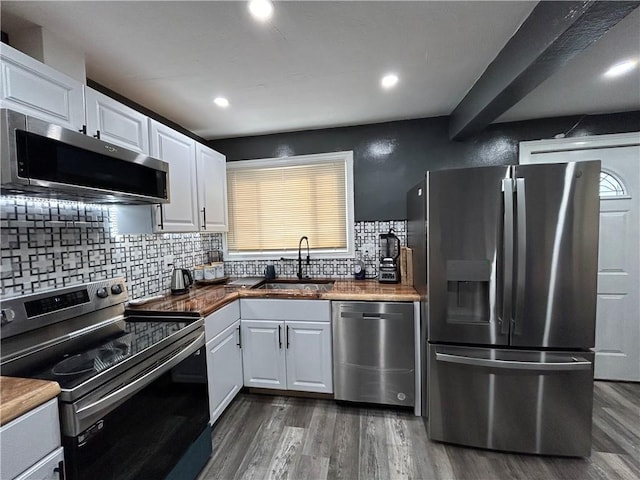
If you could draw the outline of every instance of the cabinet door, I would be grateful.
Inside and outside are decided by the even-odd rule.
[[[84,123],[83,84],[76,80],[60,72],[5,44],[0,44],[1,86],[0,106],[18,111],[67,128],[80,131]]]
[[[236,322],[207,343],[207,363],[210,415],[210,423],[214,424],[224,410],[235,397],[243,385],[242,351],[240,341],[240,320]]]
[[[158,122],[151,120],[151,155],[169,163],[169,178],[170,202],[154,209],[156,216],[156,223],[160,232],[191,232],[199,230],[198,217],[195,148],[196,144],[194,140]]]
[[[243,346],[242,351],[244,378],[244,385],[248,386],[273,389],[286,389],[286,361],[284,345],[284,322],[266,321],[246,321],[242,320],[241,327]]]
[[[226,161],[225,156],[201,144],[197,144],[197,162],[198,188],[201,229],[213,232],[226,232],[228,229],[227,218],[227,196],[226,173]]]
[[[287,389],[294,390],[329,393],[333,393],[332,372],[331,337],[331,324],[327,322],[287,321],[285,325],[287,384]]]
[[[149,154],[149,122],[148,117],[91,88],[85,87],[86,116],[87,134],[140,153]]]

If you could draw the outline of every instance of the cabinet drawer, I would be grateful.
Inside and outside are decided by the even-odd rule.
[[[35,465],[24,472],[14,480],[61,480],[65,478],[63,474],[60,471],[60,467],[64,468],[61,464],[63,461],[63,448],[60,447]]]
[[[241,303],[240,310],[242,319],[286,320],[309,321],[319,321],[330,322],[330,301],[326,300],[293,300],[271,299],[241,299]]]
[[[205,318],[205,334],[207,342],[223,331],[235,322],[240,319],[240,304],[238,299],[214,312]]]
[[[61,445],[57,400],[55,398],[28,412],[0,428],[0,449],[2,460],[0,464],[0,478],[5,479],[13,478],[38,462]]]

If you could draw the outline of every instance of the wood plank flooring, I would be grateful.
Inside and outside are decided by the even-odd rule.
[[[388,408],[367,408],[325,400],[241,393],[232,403],[214,427],[214,453],[198,480],[265,479],[313,480],[318,479],[371,480],[382,479],[580,479],[616,479],[635,480],[640,478],[640,383],[595,382],[594,394],[593,433],[592,456],[586,459],[510,454],[456,446],[429,441],[422,419],[413,415],[411,411]]]

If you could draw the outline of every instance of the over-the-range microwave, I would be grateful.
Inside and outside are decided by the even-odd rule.
[[[169,163],[120,147],[69,129],[8,109],[0,109],[0,162],[1,191],[3,195],[25,195],[96,203],[137,204],[167,203],[169,199]]]

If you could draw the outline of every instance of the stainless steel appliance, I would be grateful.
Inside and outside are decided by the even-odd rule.
[[[599,213],[599,161],[561,164],[490,167],[427,172],[425,180],[408,192],[408,242],[414,253],[415,286],[421,295],[425,329],[420,333],[427,346],[425,389],[428,433],[431,439],[478,447],[520,452],[588,457],[590,453],[594,355],[589,349],[594,346]]]
[[[1,185],[3,194],[24,194],[62,199],[104,203],[138,204],[165,203],[169,201],[169,164],[165,162],[44,121],[7,109],[0,109],[0,145]]]
[[[188,292],[189,288],[193,283],[193,278],[190,271],[187,269],[174,268],[170,284],[171,292],[174,295],[183,294]]]
[[[379,235],[380,251],[379,282],[384,283],[398,283],[400,280],[400,276],[398,259],[400,254],[400,242],[397,236],[391,230],[386,234]]]
[[[195,478],[210,456],[211,450],[204,344],[203,318],[186,314],[126,314],[124,305],[127,295],[124,279],[117,278],[4,300],[2,310],[0,373],[4,375],[55,380],[62,388],[59,398],[60,414],[67,479],[100,479]]]
[[[407,406],[414,406],[415,398],[415,356],[413,303],[375,302],[332,302],[333,363],[334,367],[334,396],[337,400]]]

